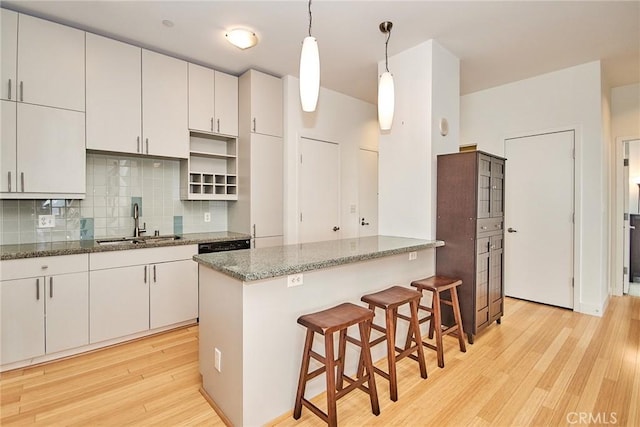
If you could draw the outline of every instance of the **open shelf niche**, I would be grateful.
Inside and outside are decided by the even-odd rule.
[[[181,200],[237,200],[238,196],[237,191],[238,186],[237,169],[237,139],[233,137],[193,132],[190,132],[190,148],[189,159],[181,161]]]

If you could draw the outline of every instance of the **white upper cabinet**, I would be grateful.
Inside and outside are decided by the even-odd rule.
[[[283,136],[283,88],[281,79],[253,70],[249,70],[250,90],[250,105],[249,103],[251,121],[250,125],[252,133],[256,133],[281,137]]]
[[[215,71],[215,113],[214,132],[222,134],[236,136],[238,135],[238,78],[234,76],[217,71]]]
[[[252,234],[255,238],[283,235],[283,172],[284,168],[283,157],[283,138],[257,134],[251,136],[250,171],[250,190],[251,200],[250,207],[251,211],[250,216],[253,229]]]
[[[193,64],[189,64],[189,129],[197,131],[236,136],[238,132],[238,81],[237,77]]]
[[[85,113],[21,103],[17,104],[17,171],[19,175],[16,185],[20,196],[35,198],[47,198],[45,194],[38,193],[68,195],[64,198],[83,198],[86,189],[85,129]]]
[[[1,124],[1,128],[0,161],[0,193],[16,191],[17,167],[16,163],[17,159],[16,152],[16,138],[17,134],[16,129],[17,124],[16,119],[16,103],[8,101],[0,100]]]
[[[1,99],[8,100],[16,100],[17,86],[16,78],[17,66],[17,41],[18,13],[4,9],[0,9],[1,17],[1,44],[2,62],[0,68],[1,75],[0,92]]]
[[[87,130],[86,145],[87,149],[101,150],[128,153],[141,153],[142,112],[141,97],[141,48],[89,33],[86,36],[86,79],[87,103],[86,118]]]
[[[17,90],[16,97],[18,101],[28,103],[85,112],[85,32],[76,29],[25,15],[19,14],[18,18],[17,73]],[[5,59],[3,50],[2,57],[3,64]],[[5,30],[3,26],[3,40]]]
[[[214,117],[215,113],[214,94],[215,86],[214,71],[204,67],[190,63],[188,65],[189,87],[188,91],[189,97],[188,101],[189,105],[189,129],[197,131],[210,132],[214,132]]]
[[[142,49],[142,96],[143,150],[145,154],[168,157],[187,158],[189,153],[188,112],[188,79],[187,62]]]

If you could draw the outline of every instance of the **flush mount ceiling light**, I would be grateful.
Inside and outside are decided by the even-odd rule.
[[[300,87],[300,98],[303,111],[308,112],[313,112],[316,108],[318,98],[320,82],[320,66],[318,45],[316,39],[311,34],[312,23],[311,4],[311,0],[308,1],[309,24],[309,35],[304,39],[300,57],[299,81]]]
[[[380,78],[378,90],[378,113],[379,125],[381,130],[390,130],[392,125],[394,113],[394,86],[393,77],[388,68],[388,44],[393,24],[388,21],[384,21],[379,26],[379,28],[382,33],[387,34],[387,38],[385,44],[385,71]]]
[[[235,46],[242,50],[250,48],[254,46],[258,43],[258,39],[255,33],[249,30],[241,28],[237,28],[229,31],[224,35],[230,43]]]

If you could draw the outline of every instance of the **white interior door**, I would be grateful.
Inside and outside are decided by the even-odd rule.
[[[299,243],[318,241],[332,240],[340,237],[339,210],[340,190],[340,166],[339,145],[334,143],[306,138],[300,138],[299,193]]]
[[[505,262],[504,270],[505,280],[505,294],[509,296],[573,309],[573,251],[574,229],[573,219],[574,207],[574,131],[567,131],[505,140],[505,156],[507,160],[507,178],[505,182]]]
[[[358,223],[359,237],[378,235],[378,153],[374,151],[363,149],[359,149],[359,156],[358,194],[359,200],[359,212]]]
[[[629,291],[630,255],[630,219],[629,192],[630,188],[629,179],[630,175],[629,170],[629,146],[628,142],[624,142],[624,156],[623,179],[623,210],[624,214],[623,225],[623,294],[627,294]]]

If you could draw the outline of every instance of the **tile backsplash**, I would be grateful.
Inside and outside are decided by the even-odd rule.
[[[227,230],[227,201],[180,201],[180,160],[173,160],[87,153],[86,199],[82,200],[0,200],[0,221],[2,244],[35,243],[126,236],[133,235],[133,203],[137,202],[140,207],[140,226],[146,223],[147,234],[152,235],[156,229],[161,234],[219,231]],[[52,228],[38,228],[39,215],[54,215],[56,225]],[[211,213],[211,222],[204,222],[204,212]]]

